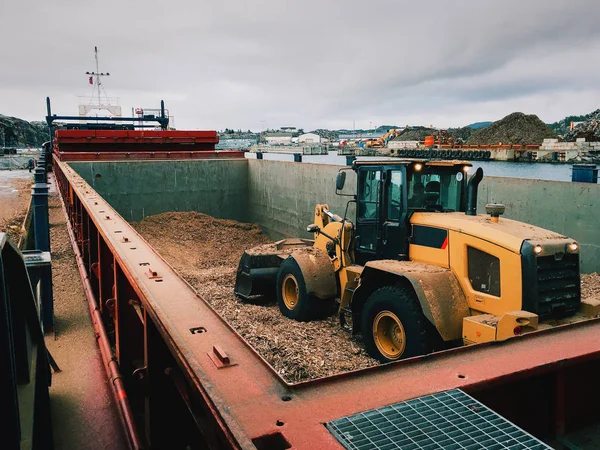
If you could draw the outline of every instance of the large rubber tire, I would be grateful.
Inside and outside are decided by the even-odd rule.
[[[361,326],[364,344],[369,355],[381,362],[389,362],[430,353],[433,351],[436,334],[435,330],[423,314],[419,302],[411,290],[398,286],[386,286],[376,290],[368,297],[362,313]]]
[[[287,317],[299,321],[310,321],[315,315],[315,310],[314,299],[308,294],[304,277],[300,268],[297,263],[293,258],[289,257],[281,264],[277,278],[277,300],[279,308],[282,314]]]

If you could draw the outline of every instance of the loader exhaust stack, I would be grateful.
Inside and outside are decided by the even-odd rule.
[[[483,177],[483,168],[478,168],[475,173],[471,178],[468,183],[467,190],[467,205],[465,214],[471,216],[477,216],[477,204],[478,186],[481,181]]]

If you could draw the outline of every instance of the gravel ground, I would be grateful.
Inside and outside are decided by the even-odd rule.
[[[365,353],[362,343],[354,339],[340,328],[336,315],[324,320],[302,323],[283,317],[275,303],[262,306],[241,303],[233,294],[237,265],[244,250],[270,241],[256,225],[217,219],[200,213],[185,212],[181,213],[166,213],[148,217],[141,222],[132,224],[143,236],[215,309],[234,328],[289,382],[298,382],[372,366],[379,364]]]
[[[200,213],[190,212],[162,213],[148,217],[141,222],[132,224],[143,236],[215,309],[223,317],[289,382],[298,382],[371,366],[379,364],[367,355],[361,342],[341,330],[336,314],[324,320],[302,323],[284,317],[274,303],[263,306],[241,303],[233,294],[237,266],[244,249],[271,242],[256,225],[227,220],[220,220]],[[582,298],[600,297],[600,274],[582,275]]]
[[[0,179],[0,232],[6,232],[14,244],[18,244],[19,239],[21,235],[23,223],[31,197],[32,175],[25,171],[21,171],[24,173],[9,173],[10,177],[4,177],[1,172],[2,179]]]

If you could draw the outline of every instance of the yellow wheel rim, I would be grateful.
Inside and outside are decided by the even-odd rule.
[[[282,285],[282,295],[285,305],[289,310],[293,310],[297,307],[298,303],[299,295],[299,290],[297,281],[293,275],[289,274],[284,277]]]
[[[404,329],[402,324],[398,317],[393,313],[389,311],[382,311],[374,318],[372,330],[375,343],[380,353],[389,360],[399,359],[404,352],[406,345],[406,338]]]

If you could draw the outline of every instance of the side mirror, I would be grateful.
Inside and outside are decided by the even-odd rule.
[[[345,171],[341,171],[343,172],[338,172],[336,179],[336,190],[341,191],[345,185],[346,173]]]
[[[311,224],[307,226],[307,232],[311,233],[315,233],[321,230],[320,229],[317,224]]]

